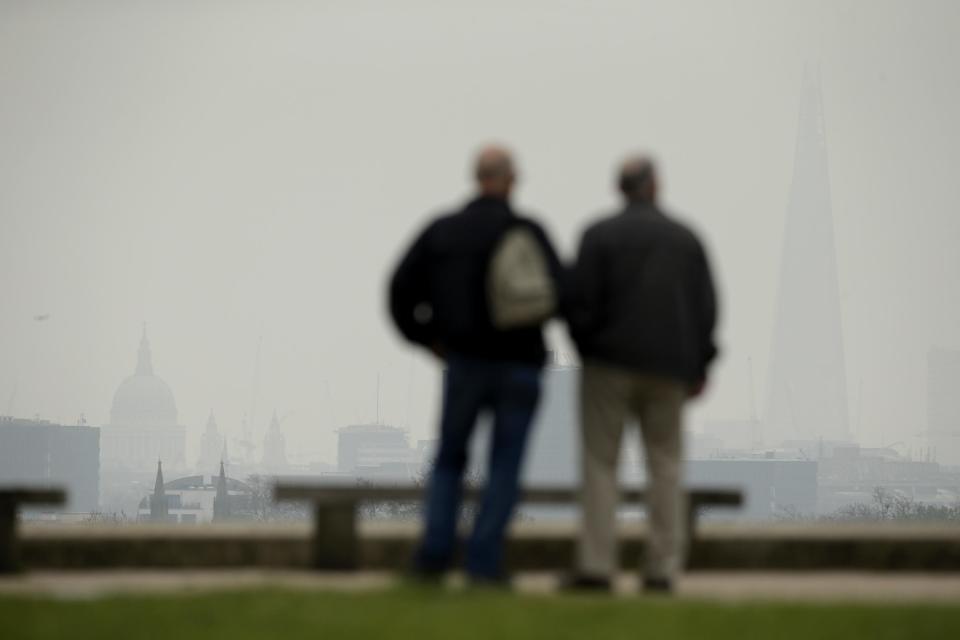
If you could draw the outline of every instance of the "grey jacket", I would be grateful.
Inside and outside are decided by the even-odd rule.
[[[705,251],[693,232],[652,205],[631,205],[620,212],[602,219],[588,228],[583,235],[576,264],[571,274],[567,314],[572,335],[583,357],[647,373],[671,377],[693,385],[705,380],[707,367],[717,354],[713,336],[717,313],[714,287]]]

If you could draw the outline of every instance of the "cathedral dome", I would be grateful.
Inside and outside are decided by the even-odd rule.
[[[169,386],[153,372],[149,343],[144,332],[139,348],[137,369],[134,374],[123,381],[114,394],[110,422],[112,426],[158,427],[170,427],[177,426],[178,415],[174,396]]]

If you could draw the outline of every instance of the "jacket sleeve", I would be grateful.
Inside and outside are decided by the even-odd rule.
[[[717,300],[711,271],[705,251],[700,247],[698,254],[698,262],[696,290],[697,314],[699,337],[699,342],[701,346],[700,361],[700,379],[705,381],[707,374],[707,369],[718,353],[718,349],[714,340],[714,334],[717,317]]]
[[[432,314],[429,279],[430,267],[430,256],[428,248],[428,239],[430,227],[415,240],[396,268],[389,283],[389,310],[395,326],[408,341],[430,347],[436,340],[435,324]]]
[[[604,290],[604,279],[602,249],[599,244],[597,235],[589,230],[583,234],[578,251],[576,261],[568,277],[568,299],[567,318],[571,335],[581,352],[590,339],[602,326],[602,317]]]

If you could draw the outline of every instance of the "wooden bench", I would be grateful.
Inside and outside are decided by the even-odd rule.
[[[423,500],[423,489],[415,486],[365,486],[290,484],[281,482],[274,487],[274,500],[279,501],[303,501],[313,503],[314,514],[313,549],[313,566],[319,569],[355,569],[359,562],[359,544],[357,530],[358,506],[363,503],[404,502]],[[687,491],[687,526],[690,539],[694,537],[697,516],[701,508],[710,506],[737,507],[742,505],[743,493],[736,489],[698,489]],[[522,490],[518,503],[548,505],[578,505],[580,490],[566,487],[532,487]],[[646,501],[646,492],[641,489],[623,489],[620,504],[638,504]],[[464,490],[464,500],[476,502],[482,494],[482,489],[469,488]]]
[[[10,573],[20,570],[19,545],[16,530],[16,523],[18,508],[22,505],[44,505],[59,506],[64,504],[66,500],[65,491],[58,489],[14,487],[0,487],[0,573]]]

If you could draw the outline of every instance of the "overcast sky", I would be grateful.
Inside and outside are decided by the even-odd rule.
[[[276,407],[295,458],[334,459],[335,427],[374,419],[379,371],[382,420],[409,428],[413,438],[431,437],[438,398],[436,366],[398,340],[383,312],[384,280],[403,245],[435,213],[469,196],[468,157],[484,140],[504,140],[516,150],[523,174],[517,204],[540,217],[567,257],[590,216],[615,204],[610,172],[625,152],[648,148],[662,163],[665,205],[705,234],[723,295],[722,352],[709,396],[692,414],[695,423],[750,415],[750,360],[758,403],[764,398],[784,220],[790,185],[803,66],[818,66],[823,89],[852,425],[868,444],[910,438],[925,427],[925,359],[931,345],[959,347],[960,133],[960,2],[874,0],[698,2],[511,1],[476,3],[416,0],[405,2],[39,2],[6,0],[0,11],[0,411],[73,423],[82,412],[93,425],[107,421],[114,388],[133,371],[142,322],[147,321],[156,372],[170,384],[193,442],[212,408],[223,430],[235,433],[255,402],[259,435]],[[557,349],[571,349],[560,326],[550,329]],[[255,354],[262,335],[259,385],[254,389]]]

